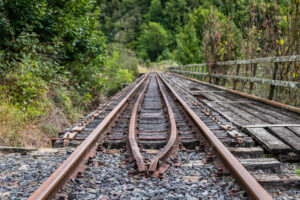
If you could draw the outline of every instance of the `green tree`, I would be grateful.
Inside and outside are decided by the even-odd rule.
[[[201,49],[201,42],[198,38],[196,34],[196,30],[194,26],[190,23],[185,26],[184,27],[182,31],[177,35],[177,47],[174,53],[175,55],[176,60],[177,60],[183,64],[197,63],[202,62],[204,61]]]
[[[164,10],[164,26],[169,30],[172,32],[176,32],[185,22],[185,18],[189,10],[188,8],[185,0],[171,0],[166,2]]]
[[[169,46],[172,50],[176,48],[176,36],[179,32],[181,28],[186,22],[188,18],[189,9],[185,0],[170,0],[165,3],[164,14],[164,23],[162,23],[165,29],[168,30],[170,40],[170,44]]]
[[[139,38],[138,39],[138,52],[141,57],[145,60],[150,59],[151,61],[155,61],[162,52],[166,49],[167,49],[169,42],[168,35],[167,31],[163,28],[163,26],[158,23],[154,22],[150,22],[147,26],[146,24],[142,26],[142,30]]]
[[[143,24],[144,16],[148,11],[149,5],[150,7],[151,0],[127,0],[123,1],[117,0],[98,0],[98,4],[101,11],[99,15],[102,29],[104,33],[108,36],[108,42],[118,42],[126,45],[131,48],[135,48],[134,43],[138,36],[140,30],[140,26]]]
[[[146,16],[147,21],[162,23],[163,23],[164,18],[163,13],[163,9],[161,3],[161,1],[159,0],[152,0],[150,5],[149,10]]]
[[[199,8],[195,9],[193,13],[190,16],[191,23],[192,23],[195,28],[198,39],[202,41],[204,36],[204,31],[206,27],[206,23],[207,23],[210,10],[208,9],[206,9],[201,6]]]

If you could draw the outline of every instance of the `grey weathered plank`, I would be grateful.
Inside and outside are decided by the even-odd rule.
[[[18,153],[27,152],[36,151],[39,149],[34,148],[30,148],[16,147],[0,146],[0,152],[11,153]]]
[[[244,120],[250,122],[250,123],[246,125],[263,124],[261,123],[266,124],[267,122],[258,118],[254,115],[248,112],[234,106],[230,104],[226,103],[216,103],[219,105],[226,108],[227,109],[237,114],[234,117],[233,115],[234,119],[241,118],[246,119]]]
[[[250,170],[261,169],[265,169],[270,170],[270,169],[274,171],[279,171],[281,166],[281,162],[273,158],[252,158],[248,159],[238,159],[243,166],[247,169]]]
[[[265,113],[274,117],[278,119],[281,119],[281,123],[285,123],[286,122],[296,124],[297,122],[300,123],[300,120],[295,119],[295,117],[291,117],[287,115],[282,113],[282,110],[278,109],[279,110],[275,111],[271,109],[264,108],[262,103],[260,106],[255,103],[257,102],[252,101],[252,103],[244,103],[242,102],[243,105],[247,107],[250,107],[260,112]]]
[[[211,101],[218,101],[218,99],[212,95],[210,94],[205,93],[201,93],[201,97],[202,96]],[[200,92],[199,93],[200,95]]]
[[[202,90],[198,91],[192,91],[190,92],[192,95],[204,93],[217,93],[222,92],[223,93],[227,91],[221,90],[210,90],[208,91]]]
[[[210,102],[205,100],[201,100],[201,101],[214,110],[220,113],[221,115],[234,124],[240,127],[251,124],[256,123],[252,121],[251,120],[251,119],[244,118],[242,114],[240,114],[235,108],[235,111],[225,106],[222,105],[225,103],[218,103]],[[215,96],[206,94],[204,92],[203,96],[210,100],[214,101],[218,101],[218,100]],[[225,98],[221,96],[220,96],[217,97],[223,99]],[[253,116],[250,117],[253,118]]]
[[[245,108],[246,109],[250,108],[251,109],[260,110],[256,107],[261,108],[257,106],[253,106],[253,103],[255,103],[255,101],[248,98],[243,97],[238,95],[227,92],[223,93],[214,93],[210,95],[219,96],[216,98],[221,99],[220,102],[220,103],[224,102],[225,103],[241,103]],[[282,117],[281,115],[279,118]],[[264,111],[263,109],[262,112]]]
[[[296,134],[300,137],[300,124],[299,127],[294,127],[288,126],[287,128],[294,132]]]
[[[265,185],[269,185],[274,186],[274,185],[283,186],[297,185],[298,187],[300,184],[300,177],[294,174],[285,174],[281,175],[275,174],[255,174],[254,176],[257,181],[261,184]]]
[[[239,101],[248,101],[246,102],[241,102],[244,106],[252,108],[259,111],[270,115],[275,117],[279,119],[284,119],[290,121],[290,120],[294,121],[294,124],[298,119],[300,123],[300,115],[286,110],[282,109],[260,102],[244,97],[242,97],[238,95],[227,92],[226,93],[222,93],[218,94],[221,95],[229,99]]]
[[[283,117],[287,116],[293,118],[295,119],[293,120],[296,120],[300,122],[300,115],[298,113],[292,112],[288,110],[283,109],[270,105],[260,102],[256,101],[253,101],[253,104],[257,105],[257,106],[265,109],[267,113],[272,111],[276,112],[281,115],[283,115]]]
[[[271,127],[267,128],[270,129],[272,134],[273,134],[279,138],[292,148],[292,150],[296,152],[298,154],[300,154],[300,137],[292,132],[292,131],[284,127]]]
[[[228,148],[233,154],[234,155],[240,158],[258,158],[263,157],[264,151],[262,148],[258,147],[250,147],[252,148],[246,147],[228,147]]]
[[[218,112],[224,117],[231,122],[236,125],[239,126],[249,125],[250,123],[249,121],[237,116],[237,114],[223,107],[216,104],[211,105],[209,102],[205,102],[205,104],[214,110]]]
[[[253,108],[246,106],[242,104],[231,104],[238,108],[244,110],[260,119],[268,123],[275,124],[273,123],[277,124],[282,123],[282,119],[280,119],[276,118],[271,115],[267,113],[261,112]]]
[[[253,102],[254,101],[248,98],[244,97],[243,97],[239,95],[227,92],[226,93],[222,93],[218,94],[221,95],[228,99],[235,101],[246,101],[250,102],[249,101]]]
[[[216,88],[209,85],[206,85],[195,82],[193,82],[191,83],[186,85],[188,89],[189,88],[197,88],[197,91],[223,91],[220,89]],[[184,81],[187,79],[178,79],[180,80],[176,80],[179,81]]]
[[[277,108],[273,106],[268,105],[260,102],[252,101],[254,103],[244,103],[245,106],[250,107],[254,107],[252,108],[262,112],[270,115],[277,118],[278,119],[282,120],[282,122],[296,123],[300,122],[300,115],[283,109]],[[212,97],[208,100],[216,99],[216,98],[219,99],[220,100],[213,100],[216,101],[222,101],[226,100],[224,98],[230,99],[234,101],[234,100],[238,101],[245,100],[243,99],[250,101],[249,99],[240,97],[237,95],[232,94],[228,93],[210,93],[210,96],[214,96],[215,98],[213,98]],[[199,84],[199,90],[203,89],[204,84]],[[221,96],[225,97],[223,98],[219,97]],[[209,90],[207,87],[206,90]]]
[[[254,139],[268,150],[269,152],[274,153],[283,153],[287,152],[291,150],[291,148],[285,144],[280,140],[263,128],[246,128],[246,131],[253,136]]]
[[[220,101],[228,101],[228,98],[223,94],[228,93],[226,92],[224,93],[210,93],[209,95],[213,96]],[[239,99],[235,99],[233,100],[237,100]]]

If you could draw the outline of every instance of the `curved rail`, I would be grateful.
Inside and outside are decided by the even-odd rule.
[[[168,116],[170,123],[170,132],[169,139],[167,143],[159,153],[152,159],[150,164],[149,171],[152,173],[156,171],[159,159],[160,160],[165,160],[170,152],[174,146],[177,139],[177,129],[174,114],[167,98],[163,90],[162,89],[160,81],[159,82],[158,78],[156,74],[156,80],[162,95],[166,106],[167,108]]]
[[[197,115],[185,102],[175,91],[165,79],[160,75],[158,75],[159,77],[177,99],[200,129],[211,143],[217,151],[225,161],[226,163],[241,182],[245,188],[254,199],[263,200],[271,200],[272,198],[264,189],[246,169],[242,165],[232,154],[222,143],[212,132],[200,119]]]
[[[142,78],[142,79],[126,96],[108,115],[92,132],[75,150],[63,163],[36,191],[29,197],[29,200],[35,200],[52,199],[60,188],[68,181],[70,176],[75,172],[77,167],[84,159],[88,153],[91,148],[95,145],[98,138],[101,134],[111,122],[117,114],[123,107],[126,103],[138,90],[142,86],[144,82],[149,76],[149,74]]]
[[[131,116],[130,120],[129,129],[129,134],[128,139],[130,144],[131,152],[135,160],[138,167],[138,169],[140,173],[144,173],[146,172],[146,168],[143,157],[142,156],[139,150],[139,148],[136,140],[136,136],[137,118],[137,114],[140,103],[144,96],[147,89],[147,87],[149,84],[149,78],[148,78],[144,88],[140,94],[139,95],[137,100],[134,105]]]

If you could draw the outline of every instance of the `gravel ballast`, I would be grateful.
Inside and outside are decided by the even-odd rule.
[[[128,172],[137,171],[133,168],[133,164],[122,164],[125,159],[125,154],[106,154],[99,151],[93,161],[98,162],[98,166],[94,166],[90,165],[83,178],[73,180],[68,183],[62,194],[66,194],[69,199],[191,199],[234,199],[248,199],[244,191],[238,186],[233,178],[229,176],[215,177],[216,169],[212,164],[203,164],[201,159],[205,157],[205,153],[197,153],[193,152],[189,153],[180,151],[178,155],[178,160],[181,166],[177,167],[171,166],[165,174],[165,179],[147,177],[147,179],[138,175],[132,175],[128,176]],[[231,195],[232,188],[237,190],[236,194]]]
[[[27,199],[30,195],[33,192],[48,178],[69,155],[73,150],[71,149],[40,149],[34,152],[12,153],[0,153],[0,199],[7,200]]]

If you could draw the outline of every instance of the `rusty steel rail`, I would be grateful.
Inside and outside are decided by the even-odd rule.
[[[296,113],[300,113],[300,108],[285,104],[281,103],[271,100],[260,97],[255,96],[248,94],[243,93],[238,91],[223,87],[205,82],[195,79],[181,75],[174,73],[170,73],[172,74],[179,77],[196,82],[200,83],[201,84],[210,86],[215,88],[220,89],[224,91],[244,97],[267,104],[280,108],[288,110]]]
[[[107,108],[113,103],[121,96],[132,87],[133,83],[131,83],[131,84],[121,91],[119,92],[113,97],[110,99],[112,100],[107,103],[105,103],[103,107],[99,109],[98,109],[87,119],[79,125],[75,126],[72,130],[65,132],[61,133],[64,135],[62,138],[51,138],[52,146],[53,147],[55,142],[58,140],[63,140],[63,146],[68,146],[70,141],[75,140],[84,140],[84,138],[76,138],[77,134],[85,128],[94,118],[98,116],[105,111],[106,107]]]
[[[161,161],[165,161],[170,153],[175,144],[177,140],[177,130],[176,123],[173,111],[167,98],[164,91],[162,89],[161,84],[156,74],[156,80],[159,87],[160,91],[162,95],[167,109],[169,121],[170,121],[170,133],[169,138],[167,143],[151,161],[149,169],[149,172],[152,173],[156,171],[157,169],[158,161],[163,160]]]
[[[229,166],[233,173],[238,179],[244,187],[249,193],[252,198],[259,200],[271,200],[272,198],[247,170],[244,167],[232,154],[222,143],[204,123],[200,119],[197,115],[184,101],[175,91],[165,79],[159,74],[159,77],[164,83],[171,92],[177,99],[187,112],[198,127],[215,148],[219,154],[224,160],[227,165]]]
[[[140,173],[144,173],[146,172],[146,168],[143,157],[142,156],[139,150],[139,148],[136,139],[136,135],[137,117],[138,109],[141,102],[144,96],[146,91],[149,84],[149,78],[148,78],[146,83],[145,86],[142,91],[139,95],[137,100],[134,105],[131,116],[130,120],[129,129],[129,133],[128,138],[132,155],[134,158],[138,167],[138,169]]]
[[[92,132],[75,150],[60,166],[29,198],[29,200],[37,200],[52,199],[61,187],[68,181],[70,176],[72,176],[74,172],[76,172],[77,168],[86,157],[86,156],[96,143],[99,137],[115,117],[120,110],[125,106],[127,102],[138,90],[142,86],[144,82],[149,76],[149,74],[142,78],[142,79],[126,96],[108,115]]]

